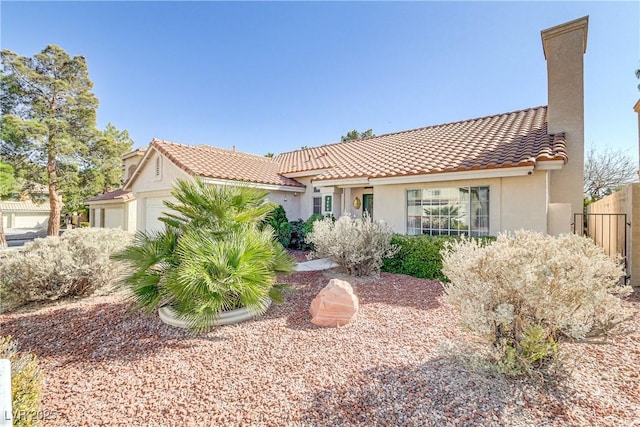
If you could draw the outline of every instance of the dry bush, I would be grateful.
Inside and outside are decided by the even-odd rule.
[[[115,284],[125,265],[109,258],[112,253],[130,243],[132,235],[119,229],[81,228],[68,231],[61,237],[51,236],[28,243],[22,250],[11,252],[4,257],[0,266],[0,300],[2,304],[0,311],[6,311],[29,302],[45,300],[53,300],[67,296],[87,296],[96,290]]]
[[[559,341],[563,339],[580,339],[614,333],[618,325],[629,317],[630,313],[622,306],[620,297],[630,294],[630,288],[618,286],[623,273],[621,264],[608,256],[589,239],[572,234],[553,237],[530,231],[520,231],[513,234],[500,234],[495,242],[484,247],[474,240],[466,239],[448,244],[443,253],[443,273],[452,281],[444,285],[447,299],[460,313],[462,326],[485,338],[492,344],[496,361],[504,371],[515,374],[528,373],[549,366],[557,360]]]
[[[315,257],[329,258],[346,269],[348,274],[358,276],[379,274],[383,259],[393,256],[399,249],[390,242],[394,234],[388,225],[380,221],[373,221],[371,217],[365,213],[362,219],[353,217],[349,215],[344,215],[334,222],[331,218],[326,218],[321,221],[315,222],[313,230],[307,237],[308,242],[313,244],[315,250],[311,255]]]
[[[13,426],[35,426],[40,424],[39,416],[40,412],[43,387],[43,374],[38,365],[36,356],[29,353],[19,353],[16,344],[12,341],[10,336],[4,337],[0,336],[0,359],[9,359],[11,366],[11,383],[12,411],[14,415]]]

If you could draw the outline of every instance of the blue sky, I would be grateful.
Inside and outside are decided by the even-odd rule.
[[[73,55],[85,55],[99,101],[98,122],[102,128],[109,122],[129,131],[138,147],[146,146],[153,137],[194,145],[206,144],[261,154],[335,142],[350,129],[369,129],[380,134],[501,113],[547,104],[546,69],[539,31],[590,14],[587,52],[585,58],[585,144],[626,149],[631,157],[638,158],[638,123],[632,108],[640,96],[633,70],[640,67],[640,2],[192,2],[17,2],[1,1],[1,47],[30,57],[49,44],[58,44]]]

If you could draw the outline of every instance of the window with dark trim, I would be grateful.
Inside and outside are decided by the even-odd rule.
[[[439,235],[456,235],[485,236],[490,234],[489,225],[489,187],[454,187],[430,189],[407,190],[407,234],[414,235],[418,234]]]
[[[314,197],[313,200],[313,214],[322,214],[322,198],[320,197]]]

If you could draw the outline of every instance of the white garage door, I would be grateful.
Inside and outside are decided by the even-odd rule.
[[[49,214],[45,212],[46,213],[16,213],[14,219],[15,217],[15,223],[11,226],[14,228],[34,228],[45,227],[48,221]]]
[[[163,213],[170,211],[163,203],[164,200],[168,200],[175,203],[176,199],[172,197],[166,196],[164,197],[149,197],[145,199],[145,229],[147,232],[154,231],[158,231],[164,229],[164,224],[158,218],[163,215]]]
[[[158,218],[162,215],[162,212],[166,209],[163,203],[164,198],[160,197],[155,197],[153,198],[146,198],[146,202],[145,209],[146,207],[145,222],[145,229],[147,232],[154,231],[158,231],[163,229],[164,225]]]
[[[104,228],[114,228],[123,227],[123,208],[106,208],[104,218]]]

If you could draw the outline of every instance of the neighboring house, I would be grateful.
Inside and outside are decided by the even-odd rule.
[[[87,200],[87,204],[90,206],[89,221],[91,227],[110,228],[120,228],[127,231],[136,231],[135,208],[135,199],[131,193],[120,189],[113,191],[104,193]]]
[[[48,224],[50,209],[49,203],[36,203],[32,201],[0,201],[0,210],[2,214],[3,227],[5,230],[10,229],[37,229],[46,228]]]
[[[499,232],[524,228],[554,234],[571,231],[572,213],[582,212],[584,147],[583,78],[583,55],[586,49],[588,16],[541,32],[548,73],[548,105],[498,115],[393,133],[356,141],[350,141],[293,151],[270,158],[207,146],[188,146],[154,139],[144,153],[126,158],[139,158],[136,168],[125,166],[126,182],[117,197],[108,199],[114,207],[120,202],[123,222],[129,229],[156,230],[162,225],[158,220],[176,179],[200,176],[210,183],[220,185],[248,185],[269,190],[269,199],[284,206],[289,219],[307,218],[314,213],[340,215],[345,212],[358,216],[367,211],[376,219],[385,220],[397,233],[418,234],[451,234],[494,235]],[[105,220],[93,224],[104,226],[109,223],[106,199],[93,198],[89,203],[93,213],[103,202]]]

